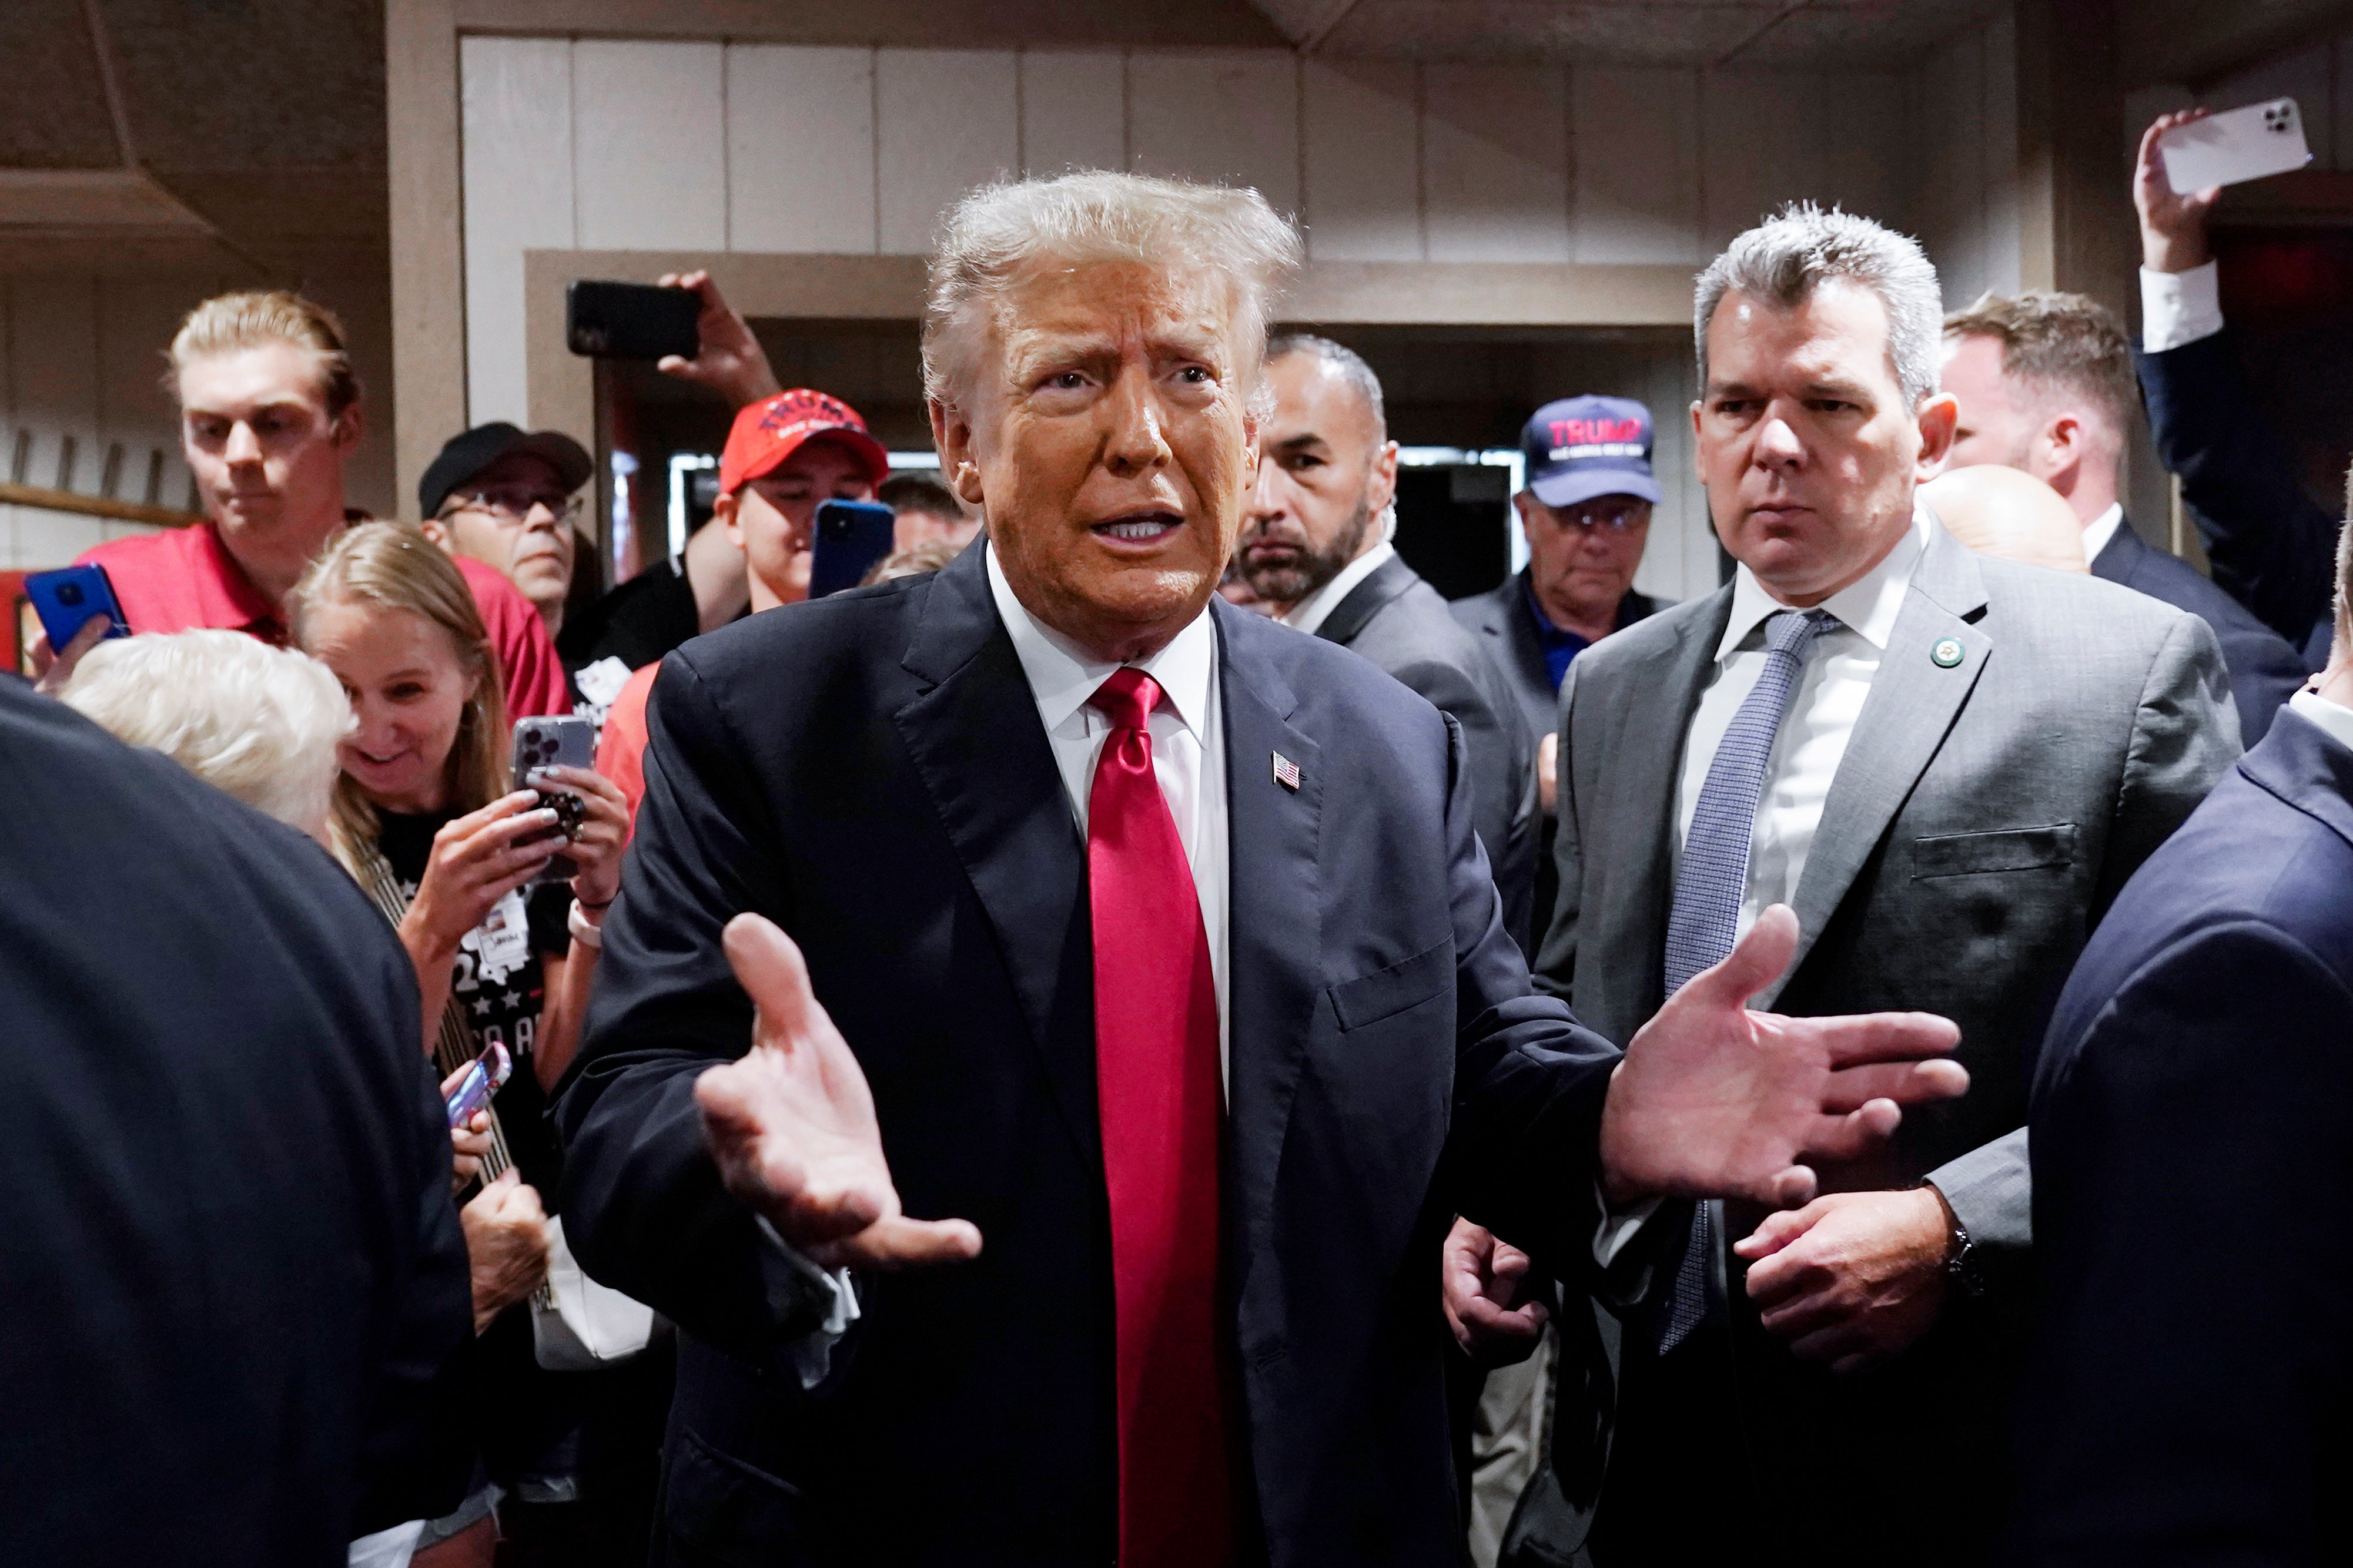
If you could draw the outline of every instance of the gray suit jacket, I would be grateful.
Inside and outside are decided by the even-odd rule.
[[[1543,735],[1553,732],[1557,712],[1556,697],[1546,655],[1526,604],[1528,572],[1525,568],[1491,591],[1451,602],[1448,608],[1459,624],[1474,634],[1481,647],[1510,690],[1525,727],[1531,756]],[[1664,602],[1630,589],[1620,602],[1616,624],[1620,630],[1660,611]]]
[[[1400,558],[1391,558],[1356,585],[1318,626],[1316,635],[1359,654],[1455,720],[1462,730],[1472,777],[1475,826],[1488,855],[1503,905],[1505,928],[1525,952],[1533,951],[1535,934],[1532,904],[1536,853],[1536,805],[1534,751],[1521,733],[1511,695],[1472,637],[1454,621],[1444,600]]]
[[[2025,1128],[2033,1050],[2084,937],[2137,868],[2192,810],[2241,750],[2228,685],[2213,632],[2197,616],[2098,580],[1978,557],[1936,526],[1824,807],[1794,901],[1803,929],[1790,975],[1756,1004],[1802,1016],[1920,1008],[1956,1019],[1973,1087],[1963,1100],[1908,1111],[1895,1138],[1877,1156],[1820,1170],[1825,1191],[1889,1189],[1931,1176],[1983,1251],[1995,1296],[2015,1283],[2032,1236]],[[1684,742],[1730,612],[1730,585],[1658,615],[1579,656],[1563,687],[1556,859],[1562,890],[1536,970],[1538,987],[1567,998],[1588,1026],[1623,1045],[1659,1006],[1673,876],[1673,819]],[[1886,1449],[1892,1434],[1862,1415],[1871,1379],[1808,1381],[1794,1369],[1788,1381],[1747,1375],[1726,1402],[1786,1401],[1775,1418]],[[1987,1358],[1939,1384],[1999,1402],[2008,1336],[1937,1332],[1905,1359]],[[1747,1317],[1738,1264],[1726,1254],[1717,1261],[1750,1355],[1790,1361]],[[1932,1431],[1955,1413],[1926,1398],[1902,1407]],[[1949,637],[1964,653],[1949,669],[1930,657]],[[1755,1216],[1732,1215],[1725,1244],[1746,1233]],[[1816,1402],[1818,1423],[1785,1404]],[[1630,1330],[1629,1355],[1651,1341]]]

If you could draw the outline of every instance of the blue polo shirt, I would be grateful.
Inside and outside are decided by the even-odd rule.
[[[1532,583],[1524,575],[1522,581],[1524,598],[1546,662],[1552,688],[1556,693],[1574,658],[1590,645],[1589,639],[1575,632],[1556,627],[1547,617],[1534,592]]]

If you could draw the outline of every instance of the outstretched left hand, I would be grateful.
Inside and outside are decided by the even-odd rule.
[[[1959,1038],[1950,1020],[1917,1012],[1801,1019],[1748,1011],[1745,1004],[1785,973],[1794,954],[1799,927],[1791,909],[1775,904],[1722,963],[1694,976],[1637,1033],[1613,1074],[1602,1119],[1599,1148],[1604,1191],[1614,1207],[1653,1195],[1738,1197],[1775,1207],[1797,1207],[1813,1199],[1819,1183],[1807,1159],[1849,1160],[1892,1134],[1901,1120],[1900,1105],[1956,1097],[1968,1089],[1967,1069],[1945,1058]]]

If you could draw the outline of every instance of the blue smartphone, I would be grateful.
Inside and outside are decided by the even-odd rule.
[[[477,1113],[489,1105],[492,1097],[510,1077],[512,1062],[503,1044],[494,1041],[467,1068],[466,1074],[446,1101],[448,1126],[453,1129],[462,1127]]]
[[[36,610],[53,652],[62,651],[90,619],[104,616],[111,622],[107,638],[128,637],[131,632],[104,569],[94,563],[29,574],[24,581],[25,592]]]
[[[892,553],[896,517],[890,507],[879,503],[834,500],[820,503],[814,519],[815,534],[808,597],[814,600],[859,584],[870,571]]]

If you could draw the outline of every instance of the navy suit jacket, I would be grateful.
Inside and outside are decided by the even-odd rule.
[[[2239,720],[2242,743],[2251,746],[2260,740],[2283,705],[2306,682],[2308,673],[2301,654],[2188,563],[2149,546],[2138,537],[2126,518],[2090,565],[2093,574],[2197,615],[2212,628],[2221,646]]]
[[[2214,582],[2297,650],[2312,671],[2325,666],[2333,633],[2336,543],[2340,521],[2306,494],[2250,394],[2232,334],[2226,331],[2158,353],[2136,351],[2136,363],[2154,438],[2164,465],[2177,477],[2208,554]]]
[[[2285,1564],[2336,1561],[2343,1554],[2343,1490],[2353,1455],[2353,753],[2291,710],[2131,880],[2084,952],[2054,1015],[2036,1075],[2031,1127],[2035,1239],[2045,1284],[2039,1350],[2021,1447],[2027,1549],[2010,1560],[2067,1565]]]
[[[451,1143],[421,1041],[416,973],[385,921],[320,847],[8,677],[0,683],[0,1563],[331,1568],[354,1536],[456,1507],[473,1456],[464,1426],[472,1339],[465,1247],[449,1190]]]
[[[558,1109],[567,1142],[565,1229],[586,1267],[672,1319],[682,1331],[665,1498],[678,1562],[1106,1563],[1116,1539],[1112,1274],[1095,1095],[1092,959],[1084,847],[1030,692],[975,550],[940,572],[748,618],[673,653],[653,691],[644,801],[605,942],[588,1039]],[[1529,988],[1473,830],[1465,748],[1452,721],[1361,658],[1216,601],[1230,847],[1229,1112],[1220,1174],[1243,1502],[1272,1564],[1451,1562],[1458,1539],[1442,1385],[1437,1248],[1456,1211],[1491,1220],[1572,1267],[1590,1250],[1596,1131],[1615,1049]],[[691,1097],[697,1073],[746,1050],[752,1013],[720,950],[721,927],[740,910],[767,914],[802,944],[817,994],[861,1061],[907,1212],[975,1220],[985,1249],[973,1264],[863,1280],[863,1310],[825,1382],[807,1393],[778,1363],[786,1335],[751,1212],[722,1191]],[[1298,764],[1295,792],[1272,776],[1275,752]]]

